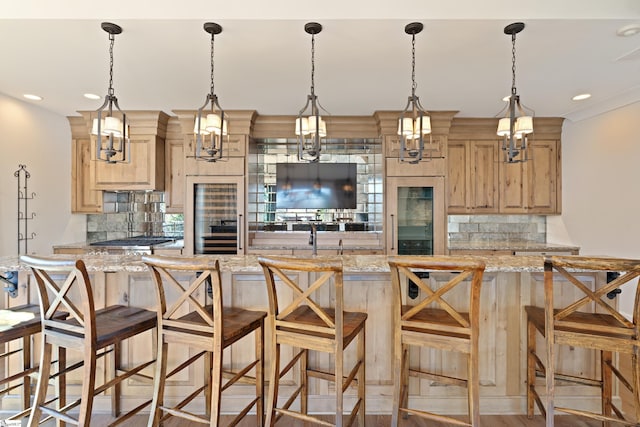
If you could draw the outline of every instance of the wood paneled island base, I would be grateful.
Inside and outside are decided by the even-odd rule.
[[[492,414],[526,414],[526,325],[523,307],[527,305],[543,305],[543,256],[494,256],[471,258],[486,261],[481,297],[480,344],[480,412],[483,417]],[[393,380],[392,376],[393,340],[390,274],[386,255],[343,255],[345,306],[351,310],[368,312],[367,360],[366,377],[367,414],[391,414]],[[85,256],[98,305],[122,304],[154,309],[155,300],[151,275],[137,257],[105,256]],[[219,256],[223,285],[223,297],[226,304],[256,310],[265,310],[267,306],[267,291],[261,269],[255,256]],[[409,391],[410,406],[452,415],[466,414],[466,390],[412,378]],[[0,271],[19,270],[19,294],[16,299],[4,294],[0,308],[38,301],[27,270],[22,268],[15,257],[0,258]],[[558,384],[556,399],[595,410],[600,407],[599,394],[590,388]],[[563,348],[559,353],[559,365],[566,371],[592,371],[596,369],[597,355],[591,351]],[[446,374],[464,365],[456,356],[424,349],[410,358],[415,364],[434,366]],[[309,410],[316,413],[331,413],[334,403],[333,390],[313,381],[310,385]],[[203,371],[193,369],[168,384],[167,397],[181,397],[193,384],[202,383]],[[150,384],[131,381],[123,387],[124,407],[134,407],[152,394]],[[248,384],[245,393],[241,391],[223,400],[223,408],[230,413],[237,413],[256,391]],[[150,356],[149,340],[142,337],[123,352],[130,361]],[[236,346],[231,351],[230,361],[242,362],[253,348]],[[17,411],[20,405],[18,395],[4,398],[1,403],[3,411]],[[299,378],[298,372],[290,372],[281,382],[281,388],[297,389]],[[585,273],[585,282],[594,287],[606,281],[605,274]],[[96,413],[109,413],[109,396],[98,398],[94,405]],[[78,394],[77,379],[68,378],[70,396]],[[319,357],[310,362],[323,367],[332,363],[328,357]],[[345,407],[354,404],[355,394],[349,390],[345,397]],[[203,410],[204,402],[196,400],[192,404],[194,411]],[[513,418],[515,425],[537,425],[518,422],[526,420],[526,416]],[[301,287],[312,283],[309,277],[300,277]],[[619,401],[617,387],[613,393]],[[185,275],[182,280],[188,281],[191,276]],[[283,346],[283,352],[293,351]],[[356,357],[347,352],[346,358]]]

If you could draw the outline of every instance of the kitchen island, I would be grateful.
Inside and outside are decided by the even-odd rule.
[[[478,257],[486,262],[481,298],[480,356],[481,412],[487,414],[523,414],[526,409],[526,328],[523,305],[543,305],[543,256],[532,256],[490,256]],[[390,414],[392,401],[392,360],[391,287],[387,257],[380,255],[343,255],[345,303],[350,310],[367,311],[367,413]],[[136,255],[89,255],[84,257],[90,273],[98,306],[117,303],[155,309],[155,300],[152,277]],[[251,309],[266,310],[267,294],[262,271],[255,256],[230,256],[218,256],[222,272],[225,303]],[[466,393],[462,389],[411,379],[410,396],[412,405],[453,414],[464,414],[466,410]],[[27,271],[15,256],[0,258],[0,271],[19,271],[18,298],[3,297],[4,308],[38,300]],[[560,352],[559,367],[570,372],[590,372],[596,369],[596,356],[592,351],[566,348]],[[439,353],[425,349],[412,355],[412,363],[436,365],[444,372],[455,374],[464,370],[464,361],[456,355]],[[557,400],[592,409],[600,407],[597,389],[564,385],[557,385]],[[333,404],[332,390],[313,381],[310,386],[310,411],[327,413]],[[203,374],[200,369],[192,369],[170,383],[169,396],[183,396],[187,393],[185,385],[202,382]],[[151,384],[131,381],[123,389],[127,407],[133,407],[151,394]],[[148,337],[141,337],[123,352],[130,361],[150,356]],[[239,410],[254,391],[248,385],[245,394],[241,391],[224,399],[224,407],[231,411]],[[239,362],[253,352],[253,341],[234,344],[229,360]],[[284,396],[297,387],[299,377],[296,372],[291,372],[282,381]],[[585,281],[595,288],[607,279],[604,274],[585,273]],[[331,363],[327,355],[312,356],[311,363],[326,367]],[[108,401],[99,399],[96,411],[108,411]],[[346,405],[353,404],[354,391],[348,390]],[[301,276],[300,281],[303,288],[310,283],[309,277]],[[193,402],[195,411],[204,407],[201,399]],[[283,360],[292,355],[290,349],[283,349]],[[348,349],[347,364],[353,355]],[[186,283],[191,278],[186,274],[183,279]],[[75,384],[72,377],[69,382],[73,388]],[[327,303],[332,295],[325,295]],[[16,403],[7,398],[9,405]]]

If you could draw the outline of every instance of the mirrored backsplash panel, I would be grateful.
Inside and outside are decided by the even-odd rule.
[[[383,160],[381,140],[356,138],[330,139],[323,145],[319,163],[355,164],[355,182],[351,182],[349,175],[345,174],[344,182],[340,181],[335,176],[330,185],[320,175],[307,179],[305,194],[297,194],[295,207],[278,208],[278,190],[281,197],[292,194],[298,185],[302,189],[303,183],[277,176],[277,164],[290,163],[304,163],[309,165],[309,169],[313,169],[313,164],[298,161],[297,139],[276,138],[272,139],[256,139],[250,145],[248,164],[249,172],[248,179],[247,210],[249,231],[292,231],[308,229],[310,221],[319,222],[321,228],[327,231],[382,231],[383,197]],[[331,191],[339,191],[350,192],[350,197],[355,197],[355,208],[320,208],[322,198],[331,198]]]
[[[167,215],[163,192],[153,191],[124,191],[120,192],[106,191],[103,194],[103,214],[87,214],[87,242],[92,242],[141,236],[158,236],[183,237],[183,215]]]

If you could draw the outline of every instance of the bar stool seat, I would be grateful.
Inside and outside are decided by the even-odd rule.
[[[31,341],[41,330],[41,323],[39,306],[34,304],[26,304],[2,310],[8,313],[27,314],[31,315],[29,319],[22,320],[17,323],[11,322],[4,328],[0,330],[0,345],[6,345],[5,350],[0,356],[0,361],[3,363],[12,356],[22,353],[22,370],[15,372],[10,370],[4,378],[0,379],[0,387],[4,387],[0,392],[0,396],[8,393],[16,389],[21,387],[21,392],[22,410],[8,418],[10,420],[16,420],[28,415],[31,405],[31,375],[38,371],[38,365],[32,366],[32,350]],[[9,349],[9,343],[17,340],[22,340],[22,345],[20,349]],[[59,312],[57,316],[60,320],[66,318],[66,313]],[[65,391],[58,388],[58,396]],[[15,385],[16,380],[21,382]]]
[[[158,351],[154,385],[154,394],[148,426],[158,426],[169,417],[174,416],[198,423],[214,426],[220,425],[222,392],[237,382],[252,383],[256,388],[256,396],[228,425],[235,425],[245,417],[252,408],[256,408],[256,425],[263,425],[263,416],[264,320],[267,314],[263,311],[253,311],[237,307],[223,306],[222,285],[218,261],[205,258],[150,256],[141,257],[150,270],[154,280],[158,305]],[[175,404],[170,406],[164,402],[165,383],[168,379],[203,358],[205,370],[204,384]],[[223,368],[223,351],[249,335],[254,332],[255,346],[254,359],[234,372]],[[206,417],[187,411],[184,406],[204,392]],[[174,344],[172,354],[187,354],[175,369],[168,371],[169,344]],[[184,348],[194,349],[199,352],[190,357]],[[252,370],[256,373],[253,377],[249,375]],[[229,379],[223,384],[223,378]],[[211,292],[211,303],[208,297]]]
[[[343,291],[343,267],[340,259],[310,259],[282,257],[259,257],[259,262],[263,268],[269,296],[269,313],[271,321],[270,336],[271,346],[270,375],[265,424],[272,427],[281,416],[292,417],[302,421],[329,426],[353,425],[357,420],[359,426],[365,427],[365,368],[366,364],[365,331],[367,313],[345,311]],[[335,383],[335,423],[330,423],[308,414],[308,378],[315,378]],[[300,366],[300,384],[284,404],[278,405],[279,381],[297,362]],[[334,356],[334,368],[332,373],[309,365],[309,350],[328,353]],[[343,420],[344,404],[343,400],[344,392],[352,383],[357,385],[357,399],[346,420]],[[356,359],[352,368],[347,372],[344,365],[344,351],[355,340],[357,344]],[[280,367],[281,344],[300,349],[284,368]],[[304,291],[299,284],[298,275],[309,273],[311,283]],[[321,295],[330,295],[335,302],[333,308],[323,304]],[[291,405],[300,396],[300,410],[292,410]],[[293,291],[293,297],[286,295],[285,291]]]
[[[638,358],[640,351],[640,278],[635,285],[635,296],[632,320],[627,319],[609,296],[614,296],[620,287],[640,277],[640,260],[597,257],[569,256],[551,256],[544,260],[544,306],[526,306],[527,326],[527,415],[533,417],[535,404],[545,417],[547,427],[554,427],[554,416],[556,411],[601,420],[605,426],[611,423],[629,425],[640,425],[640,364]],[[561,380],[568,384],[596,387],[600,389],[601,407],[600,412],[556,405],[556,380]],[[596,350],[599,355],[599,374],[590,375],[587,368],[577,373],[556,371],[558,345]],[[616,378],[622,387],[626,387],[633,395],[633,414],[625,414],[614,403],[612,398],[613,384]],[[632,371],[631,376],[626,376],[616,365],[613,353],[627,354],[631,357]],[[536,376],[544,376],[546,396],[539,394],[536,388]],[[537,332],[541,334],[545,341],[544,352],[538,351],[536,343]],[[606,273],[614,273],[611,281],[601,284]],[[599,277],[592,283],[586,281],[593,277],[595,272]]]
[[[484,262],[452,257],[414,256],[395,256],[388,259],[393,290],[394,351],[394,394],[391,426],[396,427],[400,424],[400,414],[407,415],[412,414],[429,420],[476,427],[480,426],[479,397],[479,339],[480,293],[485,266]],[[443,384],[467,388],[469,423],[443,414],[438,414],[421,409],[409,408],[408,393],[410,376]],[[451,375],[423,365],[418,368],[410,368],[409,351],[410,346],[425,347],[464,354],[466,359],[466,378]],[[405,304],[409,281],[413,283],[420,289],[414,305]],[[441,275],[443,280],[432,280],[435,275]]]
[[[65,260],[32,256],[20,256],[21,262],[31,268],[36,281],[41,308],[40,313],[42,328],[42,353],[40,361],[38,384],[29,420],[29,427],[40,424],[42,416],[53,417],[60,421],[81,426],[90,426],[94,396],[112,388],[112,415],[117,418],[114,423],[127,419],[147,406],[152,400],[142,404],[125,414],[120,414],[120,388],[123,381],[135,375],[139,378],[149,378],[142,374],[142,370],[153,364],[153,359],[125,369],[121,364],[121,342],[142,333],[153,330],[156,325],[156,313],[141,308],[116,305],[96,310],[89,276],[83,260]],[[51,364],[53,346],[65,349],[74,349],[83,353],[82,361],[69,366],[66,370],[82,369],[82,386],[80,399],[58,408],[52,408],[46,397]],[[96,366],[98,358],[111,355],[113,377],[104,384],[96,387]],[[56,318],[54,314],[59,309],[67,309],[69,317],[63,320]],[[79,406],[77,417],[70,415],[68,411]]]

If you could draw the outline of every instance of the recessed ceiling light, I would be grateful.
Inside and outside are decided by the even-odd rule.
[[[97,100],[102,98],[98,95],[90,93],[86,93],[85,92],[84,97],[92,100]]]
[[[572,100],[577,101],[583,100],[587,99],[591,97],[591,94],[587,93],[583,93],[585,94],[580,94],[573,97]]]
[[[31,94],[24,94],[23,97],[27,99],[37,101],[41,101],[43,98],[37,95]]]
[[[631,24],[622,27],[618,29],[616,33],[618,36],[625,37],[633,36],[634,35],[640,33],[640,24]]]

